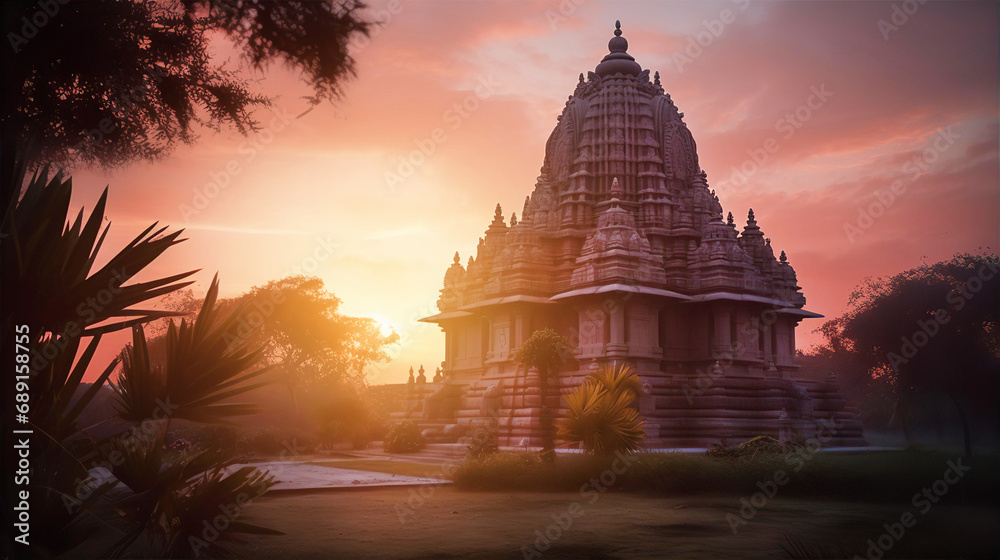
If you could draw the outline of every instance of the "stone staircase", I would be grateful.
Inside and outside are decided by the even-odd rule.
[[[647,392],[637,399],[637,407],[644,420],[646,436],[644,447],[652,449],[679,448],[708,448],[714,444],[733,445],[760,435],[767,435],[783,441],[817,439],[825,447],[867,447],[860,422],[841,396],[834,380],[818,382],[777,377],[719,375],[700,380],[692,376],[642,375]],[[535,375],[527,374],[515,379],[479,379],[466,386],[444,382],[412,387],[407,402],[407,410],[392,414],[394,420],[408,419],[418,424],[429,445],[468,445],[470,428],[495,421],[499,446],[504,447],[540,446],[543,440],[539,421],[542,411],[541,389]],[[566,416],[562,395],[572,391],[586,376],[580,374],[563,376],[550,389],[547,403],[555,419]],[[428,395],[435,395],[436,402],[427,402]],[[493,386],[494,397],[486,395]]]

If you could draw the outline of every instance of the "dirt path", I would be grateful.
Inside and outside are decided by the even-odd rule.
[[[248,507],[246,520],[286,532],[284,536],[252,538],[244,551],[249,558],[427,559],[432,558],[492,559],[521,558],[790,558],[783,548],[786,534],[813,546],[817,543],[841,546],[841,555],[866,557],[867,539],[876,539],[884,533],[883,524],[899,520],[901,514],[914,508],[909,504],[868,504],[775,498],[733,534],[726,514],[739,514],[739,497],[655,498],[622,493],[583,496],[571,493],[469,493],[446,487],[417,488],[377,489],[263,497]],[[997,555],[997,529],[1000,525],[1000,509],[941,504],[917,518],[917,524],[894,542],[885,557],[988,557]],[[536,531],[549,534],[549,547]]]

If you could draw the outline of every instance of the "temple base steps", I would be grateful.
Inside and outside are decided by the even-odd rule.
[[[709,447],[714,444],[732,445],[756,436],[767,435],[783,441],[808,439],[816,434],[821,419],[836,426],[836,433],[821,442],[825,447],[863,447],[867,445],[855,411],[850,410],[833,382],[795,379],[781,376],[737,375],[692,376],[653,372],[639,375],[644,385],[644,394],[637,397],[635,405],[643,418],[647,436],[643,446],[652,449]],[[468,441],[467,434],[476,425],[495,425],[500,447],[541,446],[542,392],[537,374],[507,373],[467,383],[437,383],[414,387],[405,413],[392,413],[393,420],[409,419],[420,425],[428,442],[456,444]],[[548,387],[546,403],[555,419],[566,416],[564,396],[575,389],[588,375],[589,371],[559,374]],[[486,413],[496,409],[494,417]]]

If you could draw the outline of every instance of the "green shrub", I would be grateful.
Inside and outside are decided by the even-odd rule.
[[[458,466],[453,473],[453,480],[459,487],[480,490],[526,489],[533,489],[532,481],[541,483],[540,477],[543,473],[543,464],[537,453],[498,451],[498,452],[468,459]]]
[[[383,450],[388,453],[408,453],[417,451],[423,448],[425,444],[425,440],[419,427],[409,420],[392,425],[383,440]]]
[[[485,457],[499,451],[497,432],[495,428],[489,428],[479,426],[470,431],[469,437],[471,441],[467,448],[469,458],[474,459]]]

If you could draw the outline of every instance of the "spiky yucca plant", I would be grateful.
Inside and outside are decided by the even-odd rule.
[[[113,469],[114,476],[132,492],[118,504],[119,510],[131,526],[106,554],[113,559],[129,552],[150,556],[177,558],[232,556],[232,552],[225,544],[241,542],[239,534],[257,534],[274,535],[283,533],[241,521],[243,509],[249,501],[263,494],[274,482],[274,478],[265,471],[248,466],[233,470],[233,458],[216,449],[208,449],[186,454],[170,462],[165,461],[163,451],[166,425],[162,423],[154,435],[128,444],[117,441],[114,448],[125,459]],[[216,519],[221,515],[225,518],[221,523]]]
[[[242,306],[222,316],[217,305],[219,284],[217,276],[212,282],[198,316],[192,321],[170,322],[167,332],[165,364],[151,363],[142,326],[133,326],[133,342],[121,352],[122,370],[113,386],[119,418],[145,426],[151,418],[156,420],[156,432],[133,442],[116,441],[115,450],[125,459],[112,473],[132,491],[130,507],[122,508],[132,527],[107,554],[113,558],[126,553],[141,539],[144,553],[168,557],[219,556],[231,553],[224,543],[239,542],[238,533],[281,534],[238,520],[243,506],[273,484],[273,477],[251,466],[228,472],[235,460],[217,448],[183,456],[168,464],[162,456],[164,435],[172,418],[209,423],[225,423],[231,417],[255,413],[258,409],[255,404],[222,402],[270,383],[258,380],[272,367],[255,368],[264,351],[237,335]],[[220,512],[227,518],[222,529],[212,524]]]
[[[26,181],[24,159],[4,149],[1,168],[3,213],[0,233],[3,295],[2,340],[17,341],[18,355],[30,358],[7,370],[11,387],[27,378],[30,410],[22,427],[31,429],[31,548],[18,554],[41,557],[62,556],[99,532],[83,519],[106,521],[95,508],[101,500],[132,522],[132,527],[110,553],[123,554],[142,535],[155,544],[143,555],[160,557],[228,554],[223,543],[235,540],[234,533],[272,533],[234,519],[213,538],[197,540],[194,528],[219,515],[219,507],[243,504],[265,490],[274,480],[255,468],[230,471],[231,461],[214,449],[167,462],[162,456],[163,436],[170,416],[210,422],[254,411],[250,405],[220,402],[257,386],[246,382],[266,372],[254,368],[261,352],[231,338],[221,345],[219,340],[232,326],[232,319],[219,319],[214,305],[219,284],[214,280],[202,312],[192,325],[173,327],[170,361],[162,372],[150,368],[142,324],[177,313],[136,308],[148,301],[190,284],[182,281],[196,270],[140,283],[128,282],[178,241],[181,231],[169,233],[153,224],[97,269],[95,265],[109,226],[103,226],[107,189],[85,221],[82,209],[70,223],[71,180],[44,168]],[[125,441],[121,434],[97,441],[77,421],[94,401],[118,365],[117,358],[101,370],[89,389],[81,390],[83,378],[92,363],[102,334],[134,326],[132,347],[119,386],[128,388],[123,415],[136,428],[154,418],[155,433]],[[112,477],[102,480],[91,479],[90,468],[100,463],[112,465]],[[13,343],[0,345],[3,363],[15,364]],[[3,447],[4,470],[16,460],[12,446]],[[4,410],[14,410],[14,391],[4,391]],[[13,526],[12,508],[4,508],[5,527]],[[121,482],[130,492],[109,492]]]
[[[169,323],[166,338],[166,362],[162,365],[150,363],[144,331],[139,325],[133,327],[133,343],[124,349],[121,357],[123,366],[117,381],[112,386],[118,401],[119,415],[125,420],[140,422],[163,413],[163,408],[169,408],[169,417],[199,422],[222,423],[229,417],[256,413],[260,408],[254,404],[222,402],[265,385],[271,381],[250,382],[271,371],[273,367],[254,368],[263,355],[264,347],[253,347],[246,336],[237,336],[242,306],[222,316],[216,307],[219,285],[217,275],[211,284],[200,312],[192,322],[182,319],[179,324]]]
[[[88,468],[80,458],[93,455],[94,446],[76,424],[82,412],[92,403],[115,368],[114,362],[103,368],[88,390],[81,391],[84,374],[89,369],[102,335],[174,313],[137,308],[149,300],[191,284],[182,281],[194,271],[138,283],[129,281],[169,248],[179,242],[180,231],[169,233],[153,224],[98,268],[98,256],[111,224],[104,225],[107,189],[87,218],[82,208],[70,221],[72,180],[45,167],[28,178],[26,160],[11,150],[2,151],[3,211],[0,227],[0,259],[2,263],[3,309],[0,338],[9,342],[17,339],[29,361],[7,371],[13,388],[15,375],[29,376],[30,421],[21,427],[33,430],[31,446],[33,472],[31,478],[32,513],[42,522],[32,524],[31,555],[48,556],[68,550],[90,535],[76,520],[114,484],[104,484],[81,493],[79,481],[89,478]],[[13,344],[0,344],[0,357],[4,363],[14,363]],[[14,410],[14,391],[4,391],[3,409]],[[13,463],[12,449],[8,445],[3,448],[4,469]],[[5,525],[10,527],[11,508],[4,509]]]
[[[629,364],[616,367],[604,367],[596,372],[571,393],[565,396],[569,415],[559,425],[559,435],[570,442],[581,442],[588,452],[600,455],[610,455],[618,451],[631,453],[640,449],[644,434],[640,416],[631,404],[641,390],[641,383]]]

